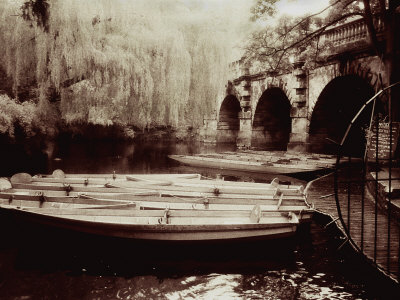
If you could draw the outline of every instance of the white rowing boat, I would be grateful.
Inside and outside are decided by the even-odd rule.
[[[230,211],[162,210],[126,210],[104,209],[75,209],[33,208],[20,208],[10,205],[0,205],[0,212],[9,214],[18,221],[44,226],[103,236],[137,240],[170,241],[229,241],[259,239],[272,239],[293,236],[299,223],[297,218],[293,213],[269,212],[262,212],[257,205],[250,211]]]
[[[133,196],[129,197],[117,194],[112,197],[107,199],[108,194],[79,194],[75,196],[49,195],[44,191],[17,190],[13,189],[0,192],[0,204],[6,204],[21,207],[62,208],[101,208],[140,209],[144,210],[155,209],[187,210],[232,211],[248,211],[252,209],[254,205],[258,205],[262,211],[281,212],[291,212],[297,215],[301,222],[310,221],[313,211],[303,198],[287,198],[283,199],[283,197],[267,200],[247,199],[190,198],[163,197],[161,196]]]

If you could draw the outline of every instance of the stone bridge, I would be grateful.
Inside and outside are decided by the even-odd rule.
[[[244,67],[241,60],[231,64],[232,76],[226,87],[225,97],[221,97],[215,116],[204,120],[202,134],[204,141],[236,143],[238,147],[253,147],[272,150],[305,151],[332,153],[336,151],[336,142],[340,142],[349,123],[365,102],[383,85],[387,85],[387,78],[379,57],[375,56],[369,44],[367,30],[363,20],[356,20],[327,30],[323,37],[333,44],[332,54],[326,64],[313,69],[305,69],[302,62],[293,63],[293,72],[288,74],[274,75],[258,70],[254,67]],[[367,111],[360,116],[359,132],[352,132],[350,148],[362,150],[364,142],[363,126],[369,122],[370,115]],[[378,32],[382,32],[382,26],[378,19]]]

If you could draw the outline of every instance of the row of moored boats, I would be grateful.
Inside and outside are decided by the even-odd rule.
[[[9,178],[0,178],[0,211],[24,222],[33,223],[48,227],[64,229],[91,234],[138,240],[173,241],[206,241],[281,238],[293,235],[300,223],[310,221],[313,210],[307,202],[303,186],[282,184],[276,178],[270,183],[239,182],[205,179],[197,174],[65,174],[60,170],[56,170],[50,175],[40,175],[32,176],[26,173],[19,173]]]

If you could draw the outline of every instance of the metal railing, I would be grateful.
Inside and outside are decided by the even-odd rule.
[[[399,122],[393,122],[392,90],[396,85],[399,89],[400,81],[381,90],[366,102],[351,121],[338,148],[334,185],[336,205],[341,225],[346,235],[346,240],[365,257],[368,262],[398,283],[400,279],[400,167],[398,154],[395,152],[400,129]],[[366,133],[366,145],[364,157],[355,158],[348,155],[347,164],[339,164],[346,154],[346,144],[352,131],[361,115],[371,111],[370,121],[364,129]],[[385,105],[385,117],[376,109],[379,101]],[[397,111],[400,106],[396,105]]]

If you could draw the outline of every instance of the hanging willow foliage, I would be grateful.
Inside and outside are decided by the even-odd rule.
[[[200,125],[205,114],[211,114],[216,108],[217,100],[222,97],[227,79],[230,56],[240,19],[237,15],[227,15],[224,20],[212,13],[211,9],[197,1],[136,0],[132,1],[117,0],[69,1],[55,0],[50,2],[46,29],[39,23],[32,23],[15,16],[24,1],[2,1],[0,8],[3,12],[0,21],[0,42],[6,47],[0,48],[1,64],[15,81],[15,89],[26,83],[24,75],[36,81],[40,102],[48,101],[50,88],[55,88],[61,95],[60,111],[66,123],[132,125],[142,128],[160,125]],[[235,20],[235,24],[226,20]]]

